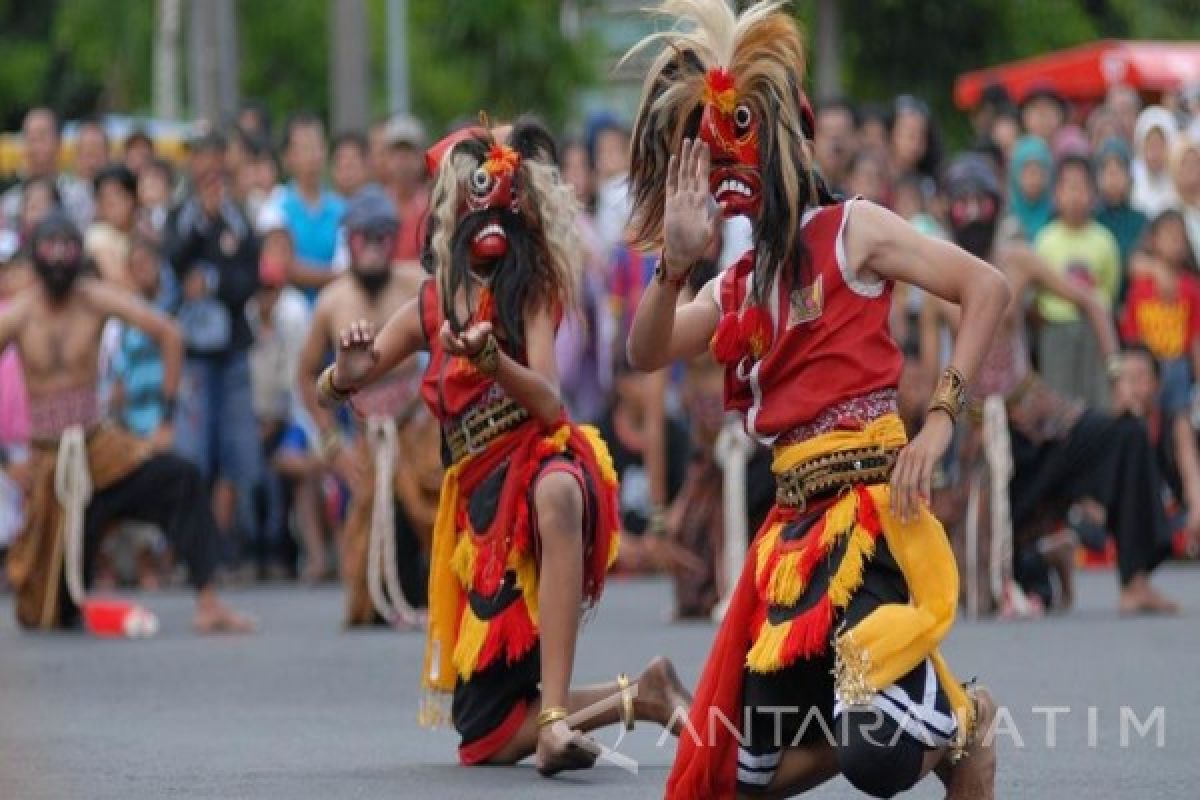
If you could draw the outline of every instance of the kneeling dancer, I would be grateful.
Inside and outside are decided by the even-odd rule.
[[[555,331],[564,310],[574,298],[581,267],[573,196],[558,174],[554,141],[540,124],[521,119],[510,129],[469,128],[448,136],[426,155],[430,172],[436,176],[424,262],[433,276],[377,333],[362,319],[341,333],[335,362],[317,382],[325,403],[341,401],[385,375],[418,349],[430,352],[421,394],[441,424],[448,465],[434,529],[429,582],[429,627],[423,684],[434,695],[453,692],[452,721],[463,739],[458,753],[462,764],[514,763],[533,753],[543,775],[592,766],[596,748],[580,731],[622,721],[631,728],[636,718],[666,723],[689,699],[666,659],[652,661],[634,690],[623,676],[611,685],[569,689],[581,611],[597,603],[618,544],[616,478],[606,446],[593,429],[571,424],[562,408],[554,352]],[[440,722],[436,697],[422,710],[423,723]],[[603,703],[576,722],[571,713]]]
[[[638,45],[665,44],[649,71],[634,129],[631,178],[634,232],[639,245],[664,250],[656,279],[641,298],[628,344],[631,363],[653,370],[710,349],[724,367],[726,408],[744,413],[747,431],[773,447],[778,502],[757,535],[704,671],[667,787],[670,798],[726,798],[741,794],[787,796],[813,787],[839,773],[871,796],[892,797],[936,768],[955,798],[991,798],[995,761],[984,732],[994,711],[987,693],[965,691],[937,651],[955,616],[959,583],[946,535],[927,507],[932,469],[947,448],[966,390],[1009,299],[1008,285],[995,269],[952,245],[925,237],[888,210],[860,199],[835,201],[812,166],[813,117],[803,86],[804,48],[794,21],[774,2],[758,3],[737,17],[723,0],[668,0],[660,10],[681,24]],[[887,327],[893,280],[911,283],[962,307],[963,325],[922,431],[909,443],[896,409],[902,356]],[[676,306],[681,286],[706,247],[721,216],[746,215],[753,223],[753,248],[687,303]]]

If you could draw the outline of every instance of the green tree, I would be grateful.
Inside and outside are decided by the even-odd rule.
[[[572,111],[576,90],[592,81],[593,44],[590,40],[574,41],[564,36],[560,27],[561,0],[411,0],[410,43],[415,111],[439,127],[483,109],[496,118],[509,118],[524,111],[536,112],[552,125],[561,125]]]

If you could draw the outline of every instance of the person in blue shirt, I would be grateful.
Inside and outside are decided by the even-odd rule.
[[[287,123],[284,136],[284,161],[292,180],[279,193],[278,199],[295,247],[295,257],[289,276],[290,282],[304,291],[310,303],[314,302],[317,291],[335,277],[332,268],[340,221],[345,211],[345,201],[325,186],[323,180],[328,151],[324,127],[319,118],[310,114],[302,114],[292,117]]]
[[[115,383],[113,411],[121,425],[139,437],[151,437],[157,432],[163,420],[165,409],[163,384],[164,380],[164,368],[161,354],[155,340],[139,329],[131,326],[124,326],[121,331],[119,345],[113,364]],[[155,242],[142,237],[136,237],[132,240],[129,261],[129,273],[135,289],[147,303],[157,306],[162,293],[161,254]]]

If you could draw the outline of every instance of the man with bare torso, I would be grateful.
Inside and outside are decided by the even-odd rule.
[[[300,355],[298,381],[304,403],[320,431],[320,453],[354,496],[343,536],[342,574],[347,589],[346,624],[371,624],[378,615],[389,622],[416,622],[410,608],[426,605],[427,557],[422,551],[429,540],[441,478],[438,428],[428,416],[417,392],[420,379],[419,367],[411,358],[387,379],[356,396],[351,408],[362,421],[351,440],[345,439],[334,415],[317,402],[316,379],[327,362],[326,354],[337,344],[339,332],[362,318],[381,328],[395,311],[416,295],[424,274],[412,267],[393,270],[390,261],[399,222],[392,201],[378,189],[365,189],[351,201],[344,219],[351,266],[320,291],[309,336]],[[376,502],[376,484],[390,484],[398,502]],[[395,461],[398,450],[404,454],[403,468]],[[389,472],[396,480],[385,481]]]
[[[158,343],[164,357],[164,389],[168,407],[173,405],[179,382],[182,356],[180,336],[171,322],[123,290],[88,273],[79,231],[62,212],[52,212],[33,232],[31,256],[38,279],[0,313],[0,351],[11,341],[17,347],[29,396],[33,453],[30,463],[26,525],[9,554],[8,571],[17,595],[17,617],[22,626],[52,628],[75,624],[91,555],[109,523],[126,517],[155,523],[164,530],[198,593],[194,623],[198,632],[249,631],[253,624],[224,605],[211,587],[215,529],[201,478],[195,468],[171,453],[154,452],[150,444],[101,421],[97,392],[97,365],[101,331],[109,316],[144,330]],[[82,565],[71,566],[72,509],[79,511],[83,541]],[[170,412],[155,440],[170,441]]]

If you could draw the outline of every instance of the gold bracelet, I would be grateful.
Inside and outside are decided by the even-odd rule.
[[[334,383],[333,376],[335,369],[335,365],[331,364],[324,369],[317,381],[318,394],[324,405],[335,406],[345,404],[355,392],[354,390],[347,391],[338,389]]]
[[[928,413],[939,409],[949,415],[952,421],[957,421],[959,415],[966,406],[966,381],[961,372],[952,366],[948,366],[943,372],[931,401],[927,409]]]
[[[470,357],[470,361],[479,372],[489,376],[495,376],[499,368],[499,361],[500,349],[495,334],[489,334],[480,350]]]
[[[539,714],[537,718],[537,728],[543,728],[565,719],[568,717],[568,711],[565,707],[557,706],[543,709]]]

